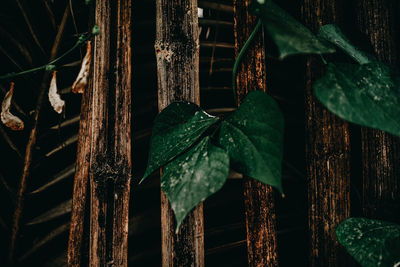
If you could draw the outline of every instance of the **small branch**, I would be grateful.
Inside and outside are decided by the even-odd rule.
[[[9,256],[9,260],[11,264],[14,260],[14,255],[17,243],[17,240],[19,231],[20,221],[23,209],[23,204],[25,192],[27,184],[27,179],[30,173],[30,169],[32,160],[32,151],[35,146],[36,142],[36,136],[38,125],[40,111],[43,101],[47,87],[47,82],[49,77],[49,73],[45,72],[44,76],[42,81],[41,90],[38,97],[36,106],[33,124],[26,149],[23,170],[21,177],[19,188],[17,195],[17,200],[14,214],[12,231],[10,245]],[[69,13],[69,9],[67,5],[56,37],[53,46],[50,58],[52,61],[56,56],[65,27],[68,17]]]
[[[32,37],[37,45],[40,49],[43,54],[45,54],[45,52],[38,39],[38,38],[35,33],[28,17],[25,11],[23,6],[22,5],[20,0],[16,0],[16,1],[21,12],[27,25],[30,32],[32,36]]]
[[[55,64],[62,59],[68,55],[81,45],[87,41],[87,40],[93,36],[93,34],[88,34],[88,33],[80,36],[80,37],[73,47],[72,47],[59,57],[52,60],[46,64],[38,67],[27,70],[17,73],[9,73],[2,76],[0,76],[0,80],[3,79],[13,78],[16,77],[31,73],[36,72],[40,70],[46,70],[51,71],[55,69]],[[53,53],[54,51],[52,51],[52,55]],[[54,46],[53,49],[54,50]]]

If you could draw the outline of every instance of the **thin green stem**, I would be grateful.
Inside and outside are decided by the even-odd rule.
[[[91,38],[94,34],[84,34],[79,37],[79,38],[77,42],[75,43],[73,47],[72,47],[60,56],[57,58],[44,65],[34,68],[20,72],[16,73],[15,72],[6,74],[2,76],[0,76],[0,80],[4,79],[13,78],[27,74],[39,71],[39,70],[43,70],[52,65],[53,65],[68,55],[81,45]],[[51,70],[55,68],[50,68]]]
[[[236,78],[239,65],[243,57],[252,41],[256,35],[256,34],[260,29],[262,25],[262,23],[261,19],[259,19],[254,29],[240,51],[237,57],[233,67],[232,78],[232,87],[234,99],[234,103],[237,105],[238,104],[237,100],[236,83]]]
[[[329,63],[327,61],[321,53],[320,56],[320,57],[324,65],[327,65]]]

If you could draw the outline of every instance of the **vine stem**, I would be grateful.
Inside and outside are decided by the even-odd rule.
[[[236,78],[239,66],[241,61],[249,46],[260,29],[262,25],[262,23],[261,19],[259,19],[254,29],[245,43],[239,53],[234,64],[232,74],[232,88],[233,92],[234,102],[237,107],[238,104],[237,100],[236,83]]]
[[[46,64],[35,68],[16,73],[9,73],[2,76],[0,76],[0,80],[4,79],[13,78],[27,74],[35,72],[41,70],[46,69],[50,66],[49,70],[55,69],[50,67],[55,64],[66,56],[68,55],[84,43],[94,35],[93,33],[88,33],[86,34],[82,34],[79,38],[77,42],[68,50],[60,56],[59,57],[52,60]]]

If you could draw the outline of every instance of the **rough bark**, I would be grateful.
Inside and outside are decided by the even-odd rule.
[[[160,111],[173,101],[182,100],[190,101],[199,104],[200,100],[199,81],[199,42],[197,8],[197,0],[156,0],[157,12],[156,33],[155,50],[157,62],[158,80],[158,106]],[[171,207],[165,195],[161,193],[162,246],[162,266],[204,266],[204,238],[203,205],[201,204],[191,212],[182,224],[178,234],[175,234],[175,230],[176,224]]]
[[[131,173],[131,59],[131,0],[117,0],[115,1],[96,1],[95,10],[95,24],[100,27],[100,34],[94,38],[93,67],[93,74],[92,83],[84,94],[82,105],[82,115],[78,153],[76,178],[74,186],[74,205],[71,226],[68,260],[70,266],[82,266],[81,257],[85,210],[87,183],[88,179],[90,184],[90,233],[89,266],[127,266],[128,211]]]
[[[91,118],[92,110],[92,89],[93,83],[89,81],[88,88],[84,91],[81,104],[79,136],[77,152],[73,190],[73,204],[69,236],[67,260],[70,267],[74,266],[76,267],[82,265],[82,254],[84,243],[83,245],[84,226],[85,222],[87,225],[87,218],[84,214],[88,214],[87,209],[88,205],[87,203],[89,186],[88,188],[89,162],[91,143],[91,129],[92,122]]]
[[[132,164],[131,159],[131,0],[119,0],[117,1],[96,1],[95,24],[100,26],[100,35],[95,38],[94,48],[93,69],[92,136],[89,173],[91,194],[90,266],[127,266],[128,213],[131,171]]]
[[[363,177],[362,200],[364,216],[371,218],[390,220],[398,217],[400,199],[400,140],[399,138],[381,131],[362,127],[361,132],[362,155]],[[386,62],[394,64],[398,63],[398,52],[395,39],[396,33],[395,12],[399,15],[398,9],[399,5],[395,1],[377,0],[357,0],[357,17],[360,29],[369,39],[375,52],[380,60]]]
[[[350,145],[348,125],[340,119],[325,109],[318,101],[313,94],[313,82],[322,76],[324,68],[318,56],[307,58],[306,71],[306,102],[305,106],[306,126],[306,166],[308,181],[308,199],[309,207],[308,216],[310,247],[310,259],[309,266],[347,266],[349,256],[339,244],[335,234],[335,229],[338,224],[350,216]],[[324,24],[338,22],[339,1],[331,0],[305,0],[303,7],[303,16],[307,26],[315,32]]]
[[[278,266],[277,245],[276,218],[273,188],[254,179],[244,178],[244,195],[246,222],[247,238],[247,248],[248,262],[249,266]],[[239,104],[244,98],[250,91],[257,90],[266,91],[266,79],[265,56],[263,32],[261,29],[248,49],[238,72],[237,83],[237,91]],[[257,22],[257,18],[249,14],[248,6],[252,2],[248,0],[244,1],[234,0],[234,22],[235,44],[235,54],[238,55],[240,50],[250,35]]]

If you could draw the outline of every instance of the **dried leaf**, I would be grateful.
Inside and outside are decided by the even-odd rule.
[[[14,84],[15,83],[11,82],[10,87],[10,89],[6,94],[2,103],[1,120],[5,125],[13,130],[22,130],[24,129],[24,125],[23,121],[19,118],[10,113],[11,100],[13,95],[14,88]]]
[[[91,43],[89,40],[87,43],[87,49],[86,54],[82,62],[81,68],[77,78],[73,84],[72,87],[72,92],[74,93],[78,93],[82,94],[83,93],[86,86],[87,86],[89,73],[91,58]]]
[[[61,114],[64,106],[65,106],[65,101],[61,99],[60,95],[58,93],[57,88],[56,75],[56,71],[53,71],[53,74],[52,79],[50,85],[49,91],[48,93],[49,101],[54,110],[59,114]]]

